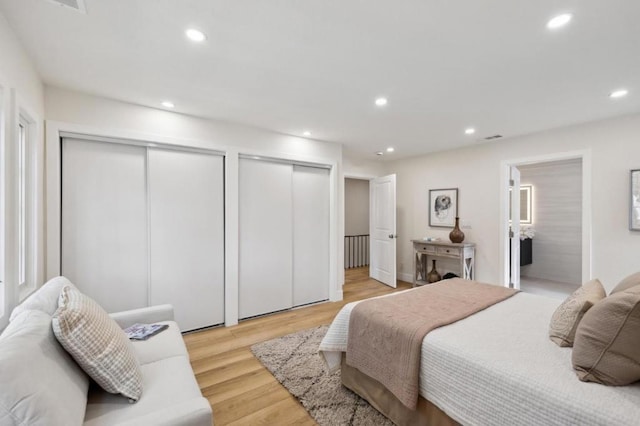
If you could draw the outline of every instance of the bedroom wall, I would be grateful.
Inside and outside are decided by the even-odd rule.
[[[18,283],[17,235],[18,221],[16,200],[18,183],[15,159],[17,155],[15,148],[15,119],[21,110],[27,112],[34,121],[35,141],[33,162],[35,191],[33,205],[35,215],[33,242],[30,256],[32,260],[33,280],[29,285],[37,285],[42,283],[44,268],[43,256],[44,245],[43,222],[44,208],[42,200],[38,195],[42,191],[43,183],[42,177],[43,141],[41,132],[44,107],[44,88],[36,68],[32,62],[4,16],[0,12],[0,174],[0,220],[5,223],[4,229],[0,230],[0,270],[4,270],[4,276],[0,276],[0,331],[7,325],[9,313],[18,302]]]
[[[521,173],[521,185],[533,185],[532,207],[533,213],[533,222],[532,226],[535,231],[535,236],[532,240],[533,264],[521,267],[521,276],[550,280],[564,283],[581,284],[582,244],[582,160],[568,160],[557,162],[546,162],[517,167]]]
[[[502,283],[500,238],[500,204],[501,162],[558,153],[585,150],[591,153],[592,163],[589,175],[591,182],[591,235],[592,277],[599,277],[607,289],[612,289],[624,276],[640,270],[637,254],[640,250],[640,233],[628,230],[629,196],[629,169],[640,168],[640,144],[637,139],[640,132],[640,113],[606,120],[552,130],[491,143],[478,143],[467,148],[396,161],[386,165],[386,173],[397,173],[398,189],[398,251],[397,260],[400,279],[411,280],[411,240],[429,235],[448,239],[448,231],[428,227],[428,189],[459,187],[459,212],[466,235],[465,241],[476,243],[476,278],[482,282]]]
[[[0,59],[0,84],[14,88],[17,94],[28,107],[41,117],[43,117],[44,107],[44,87],[36,68],[21,44],[10,25],[2,13],[0,13]]]
[[[331,298],[342,298],[343,270],[343,196],[344,180],[342,170],[342,146],[338,144],[291,136],[242,125],[194,117],[163,110],[136,105],[53,87],[47,86],[45,90],[45,105],[47,124],[52,126],[67,123],[105,131],[109,134],[125,131],[147,136],[156,135],[162,138],[178,138],[177,143],[219,150],[228,152],[226,189],[227,199],[237,197],[237,153],[281,158],[293,158],[297,160],[336,165],[336,175],[335,186],[332,190],[332,202],[335,206],[336,231],[332,236],[333,240],[332,253],[336,264],[333,276],[336,282]],[[231,254],[237,247],[237,238],[233,232],[229,232],[227,238],[227,270],[226,307],[227,325],[234,324],[233,317],[237,318],[237,258]],[[230,201],[226,217],[227,226],[237,230],[237,205]],[[57,250],[54,244],[49,253]],[[229,178],[229,173],[236,177]]]
[[[369,180],[345,178],[345,235],[364,235],[369,234]]]

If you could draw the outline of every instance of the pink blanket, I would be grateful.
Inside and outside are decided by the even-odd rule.
[[[427,333],[434,329],[460,320],[510,297],[518,291],[512,289],[455,278],[442,281],[393,296],[371,300],[365,300],[354,307],[350,317],[346,359],[347,364],[380,382],[411,410],[416,408],[419,389],[419,373],[421,349],[422,342]]]

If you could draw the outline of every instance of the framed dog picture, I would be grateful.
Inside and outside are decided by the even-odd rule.
[[[453,228],[455,223],[455,219],[458,213],[458,188],[454,188],[450,189],[439,189],[429,190],[429,227],[448,227]]]

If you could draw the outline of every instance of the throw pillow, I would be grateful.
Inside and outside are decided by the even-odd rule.
[[[624,291],[635,286],[640,285],[640,271],[630,275],[625,278],[612,290],[610,294],[613,294]]]
[[[599,280],[595,279],[584,284],[564,301],[556,310],[552,316],[549,329],[549,336],[552,341],[562,347],[569,347],[573,345],[574,338],[576,330],[584,314],[597,302],[606,297],[606,293],[602,285]]]
[[[19,315],[9,324],[0,337],[0,425],[82,425],[85,414],[89,378],[56,340],[51,326],[52,320],[50,315],[38,310],[28,310]]]
[[[105,391],[116,394],[118,393],[137,402],[142,392],[142,378],[139,364],[131,344],[123,331],[95,301],[68,285],[60,292],[59,307],[53,317],[52,326],[57,339],[88,375],[94,379]]]
[[[640,380],[640,286],[636,286],[625,291],[616,293],[599,302],[590,310],[586,313],[577,330],[572,355],[572,363],[580,380],[616,386],[627,385]]]
[[[11,322],[21,313],[28,310],[36,310],[44,312],[50,316],[52,316],[58,307],[58,301],[60,293],[64,286],[74,286],[66,277],[60,276],[51,279],[33,293],[12,311],[10,318]]]

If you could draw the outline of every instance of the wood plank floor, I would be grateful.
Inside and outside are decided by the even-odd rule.
[[[244,321],[237,326],[218,328],[185,335],[184,339],[188,349],[192,366],[201,390],[212,406],[215,425],[285,425],[290,424],[303,425],[315,423],[305,410],[251,353],[250,346],[256,343],[321,325],[330,323],[342,306],[347,303],[410,288],[411,284],[399,281],[396,290],[368,278],[368,268],[349,269],[345,274],[344,300],[340,302],[329,302]]]

